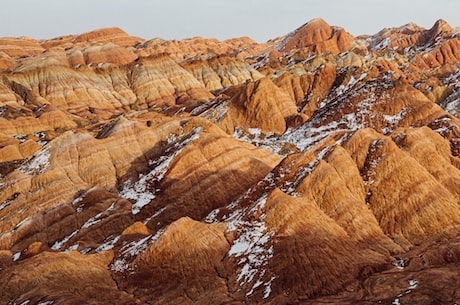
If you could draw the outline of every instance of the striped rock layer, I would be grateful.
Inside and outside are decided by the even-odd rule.
[[[0,37],[0,304],[451,304],[458,303],[460,263],[460,74],[457,64],[460,59],[458,31],[441,19],[429,30],[413,24],[383,30],[374,35],[354,37],[341,28],[316,18],[288,34],[260,44],[246,37],[221,41],[201,37],[175,41],[134,37],[116,27],[44,40]]]

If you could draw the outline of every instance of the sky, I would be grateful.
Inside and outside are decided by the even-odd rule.
[[[341,26],[353,35],[374,34],[386,27],[396,27],[412,22],[429,29],[439,19],[444,19],[453,27],[460,26],[460,0],[454,0],[322,0],[145,0],[10,0],[2,2],[0,12],[0,37],[14,36],[12,37],[26,36],[38,39],[52,38],[64,35],[82,33],[96,29],[116,26],[121,28],[131,35],[149,39],[159,37],[166,39],[181,39],[189,37],[214,37],[222,40],[235,37],[248,36],[257,41],[262,42],[287,34],[312,19],[320,17],[332,25]]]

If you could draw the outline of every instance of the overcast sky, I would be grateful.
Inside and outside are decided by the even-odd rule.
[[[385,27],[394,27],[414,22],[428,29],[439,18],[445,19],[453,27],[460,26],[460,0],[385,0],[381,1],[375,0],[189,0],[79,0],[2,0],[0,12],[0,37],[11,36],[27,36],[35,38],[51,38],[62,35],[83,33],[98,28],[117,26],[132,35],[148,39],[158,37],[169,39],[180,39],[197,36],[225,39],[235,37],[248,36],[260,42],[283,35],[295,29],[313,18],[322,17],[330,24],[342,26],[354,35],[373,34]]]

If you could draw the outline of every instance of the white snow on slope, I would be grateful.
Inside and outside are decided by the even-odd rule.
[[[147,174],[140,174],[136,182],[129,180],[125,182],[123,188],[120,192],[120,196],[127,199],[131,199],[135,201],[132,207],[132,213],[135,215],[139,213],[143,207],[147,205],[156,198],[156,194],[161,191],[154,186],[163,179],[172,160],[181,153],[186,146],[193,141],[199,138],[199,134],[203,128],[199,127],[194,129],[191,134],[181,137],[178,140],[175,136],[168,139],[168,144],[172,146],[166,150],[165,154],[156,159],[149,162],[151,169]]]
[[[236,200],[227,206],[225,210],[232,211],[229,215],[219,215],[221,209],[217,209],[210,212],[205,219],[206,223],[214,223],[222,221],[227,221],[227,230],[235,233],[238,237],[234,240],[227,255],[237,258],[238,271],[235,278],[241,288],[239,289],[246,289],[246,296],[250,296],[259,289],[263,289],[264,298],[269,298],[271,291],[271,286],[277,276],[270,271],[268,267],[269,262],[274,254],[274,247],[272,241],[273,233],[267,226],[265,222],[265,207],[269,193],[276,187],[293,197],[297,195],[295,191],[299,183],[314,170],[319,163],[336,146],[327,146],[318,152],[315,160],[303,167],[299,167],[293,177],[288,181],[279,181],[277,182],[273,172],[268,173],[257,185],[247,191]],[[242,202],[250,198],[262,186],[264,190],[264,194],[251,204],[242,208]],[[285,168],[286,172],[290,172],[289,165]],[[251,289],[247,290],[248,285]]]
[[[374,48],[376,50],[382,50],[384,49],[392,42],[390,38],[388,37],[384,39],[377,44]]]
[[[447,86],[453,86],[458,87],[459,83],[458,84],[458,80],[460,77],[460,69],[456,69],[453,73],[441,81]]]
[[[409,281],[409,285],[408,289],[411,290],[412,290],[418,287],[418,281],[416,280],[411,280]]]
[[[15,231],[17,230],[23,225],[32,220],[31,219],[30,217],[29,217],[27,217],[25,218],[18,223],[16,225],[13,230]]]
[[[45,172],[48,168],[50,164],[49,161],[51,155],[49,150],[49,146],[39,152],[36,156],[29,160],[21,166],[19,168],[20,171],[26,174],[33,175],[41,174]]]
[[[164,233],[164,229],[156,231],[158,232],[154,235],[150,235],[138,241],[134,241],[129,243],[120,249],[118,257],[114,259],[114,260],[110,267],[112,271],[120,272],[124,272],[130,269],[129,262],[135,257],[148,248],[149,245],[153,243]]]
[[[460,98],[458,98],[446,104],[445,109],[448,112],[456,116],[458,116],[460,113]]]
[[[400,298],[404,296],[405,295],[410,294],[412,291],[413,290],[417,288],[419,283],[417,280],[409,280],[408,284],[409,284],[408,288],[402,293],[398,294],[394,300],[393,300],[392,304],[399,305],[397,304],[401,305],[401,303]]]
[[[349,81],[346,85],[340,85],[336,90],[336,94],[339,95],[349,91],[359,82],[363,80],[367,77],[367,73],[362,73],[358,79],[355,79],[352,75]]]
[[[400,300],[401,299],[397,298],[392,302],[392,305],[401,305]]]
[[[111,211],[115,209],[115,203],[112,203],[107,209],[88,219],[81,227],[62,239],[57,241],[52,245],[51,249],[56,251],[61,250],[64,245],[65,244],[71,239],[77,235],[82,229],[86,229],[103,220],[107,212]],[[66,249],[69,250],[74,250],[79,247],[77,246],[79,245],[73,245]],[[81,201],[80,197],[76,199],[75,198],[74,202],[78,202]]]
[[[7,200],[1,204],[0,205],[0,211],[7,207],[11,204],[11,200]]]
[[[120,193],[120,197],[136,200],[131,209],[133,214],[138,214],[144,206],[148,204],[155,198],[156,194],[159,190],[154,187],[156,183],[162,180],[167,171],[169,165],[174,158],[181,153],[184,148],[190,143],[198,138],[202,128],[200,127],[195,129],[188,135],[181,137],[171,137],[167,143],[171,145],[166,151],[166,153],[155,160],[150,161],[149,165],[153,168],[148,174],[140,174],[139,179],[135,182],[127,181]],[[79,233],[81,229],[86,229],[103,220],[104,216],[109,211],[114,209],[114,203],[110,207],[87,220],[81,227],[62,239],[55,242],[50,249],[55,250],[61,250],[64,245]],[[112,249],[120,237],[113,237],[98,247],[96,251]],[[72,205],[78,204],[82,200],[83,195],[73,200]],[[162,208],[158,213],[153,215],[152,218],[156,217],[167,208]],[[69,249],[74,249],[77,245],[72,245]],[[83,251],[90,251],[90,249],[86,249]],[[81,211],[80,206],[77,212]]]
[[[376,175],[376,169],[382,159],[385,155],[386,154],[381,154],[383,155],[380,155],[376,158],[372,160],[366,160],[367,163],[368,161],[368,169],[366,175],[363,179],[364,185],[373,185],[375,181],[374,180],[374,179]],[[381,139],[376,139],[371,142],[369,149],[368,157],[374,155],[382,146],[385,140]]]
[[[253,206],[248,209],[237,210],[228,218],[228,230],[237,232],[238,237],[233,243],[228,253],[229,256],[233,256],[237,258],[238,272],[236,276],[236,280],[241,288],[248,285],[252,288],[246,293],[246,297],[252,295],[258,288],[264,287],[264,298],[269,297],[271,290],[271,284],[276,277],[274,274],[269,275],[268,264],[269,260],[273,257],[274,252],[271,240],[273,233],[266,226],[264,221],[265,217],[263,211],[268,195],[264,195],[255,202]],[[244,220],[250,215],[259,216],[250,221]],[[270,275],[270,280],[265,280]]]
[[[387,122],[388,126],[382,129],[382,133],[384,134],[388,134],[392,132],[397,126],[405,117],[407,114],[407,112],[405,108],[402,108],[397,114],[393,115],[383,115],[384,120]]]
[[[13,262],[14,261],[20,260],[18,259],[20,258],[22,253],[20,252],[18,252],[14,254],[12,258]]]
[[[56,241],[52,246],[51,249],[54,250],[60,250],[65,243],[67,242],[76,235],[79,231],[79,229],[73,232],[69,235],[65,237],[61,240]]]
[[[106,251],[112,249],[119,240],[120,240],[121,236],[114,236],[116,237],[110,236],[107,241],[95,249],[95,252]]]
[[[398,260],[394,262],[393,261],[393,266],[394,266],[398,269],[402,270],[406,267],[406,263],[407,263],[404,259],[400,259]]]
[[[88,228],[93,225],[99,222],[103,219],[104,212],[113,210],[115,205],[115,203],[112,203],[108,209],[106,211],[99,213],[93,217],[92,217],[85,222],[81,228],[84,229],[84,228]]]
[[[126,181],[122,190],[119,195],[124,198],[129,199],[135,200],[135,202],[132,206],[132,212],[134,215],[139,213],[143,207],[149,204],[152,200],[156,198],[156,194],[158,190],[149,190],[148,188],[150,180],[151,182],[157,173],[161,175],[161,169],[157,172],[153,170],[147,175],[140,174],[138,180],[133,184],[130,180]]]
[[[216,124],[220,122],[224,117],[230,108],[226,105],[230,102],[229,101],[225,101],[217,106],[210,109],[200,115],[204,117]]]

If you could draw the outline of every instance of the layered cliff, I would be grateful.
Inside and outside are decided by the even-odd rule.
[[[171,41],[133,37],[120,29],[112,28],[44,40],[25,38],[0,38],[0,300],[0,304],[378,304],[454,304],[460,300],[458,279],[460,259],[460,147],[458,33],[441,19],[430,30],[411,24],[382,31],[372,36],[354,37],[345,30],[316,18],[288,34],[260,45],[247,37],[222,41],[200,38]]]

